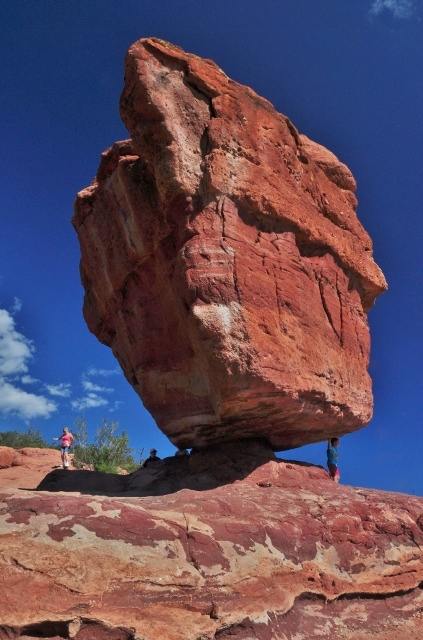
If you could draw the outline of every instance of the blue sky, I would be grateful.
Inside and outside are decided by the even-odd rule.
[[[0,169],[0,430],[39,428],[48,441],[84,411],[92,435],[101,418],[116,419],[127,432],[136,451],[155,446],[162,456],[173,454],[174,448],[160,432],[125,379],[111,353],[89,333],[81,314],[83,293],[78,273],[79,247],[70,221],[75,194],[93,180],[102,150],[128,135],[119,118],[118,102],[123,80],[123,61],[126,50],[137,38],[154,36],[169,40],[186,50],[214,60],[231,78],[248,85],[272,102],[278,110],[290,117],[300,132],[329,148],[351,168],[358,183],[358,216],[373,239],[375,258],[387,277],[389,288],[369,313],[372,342],[371,365],[375,399],[374,418],[367,428],[341,439],[340,462],[343,483],[422,494],[423,414],[422,318],[423,306],[423,191],[422,160],[423,138],[423,0],[234,0],[165,0],[155,3],[139,0],[3,0],[0,5],[1,126]],[[300,448],[283,456],[325,464],[325,445]]]

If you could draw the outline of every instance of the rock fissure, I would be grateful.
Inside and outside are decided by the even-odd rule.
[[[370,594],[366,593],[346,594],[333,599],[329,599],[322,595],[311,591],[297,595],[291,607],[282,613],[274,610],[269,610],[258,618],[264,622],[256,622],[257,616],[246,616],[224,626],[217,631],[214,637],[216,640],[229,637],[271,639],[272,635],[265,631],[263,636],[261,630],[263,623],[267,627],[272,620],[275,629],[282,633],[293,633],[294,629],[303,632],[307,627],[307,620],[310,616],[310,611],[305,608],[308,603],[321,602],[325,607],[315,620],[323,621],[323,628],[318,626],[309,628],[308,637],[317,637],[332,638],[334,635],[324,635],[328,630],[327,620],[332,622],[338,627],[337,623],[333,621],[334,612],[330,611],[324,614],[324,610],[348,602],[383,602],[389,606],[390,601],[400,597],[411,595],[418,589],[422,589],[420,585],[414,589],[387,594]],[[339,621],[339,630],[344,638],[355,639],[357,631],[361,632],[360,638],[372,638],[375,630],[371,624],[368,635],[366,631],[367,626],[364,620],[357,621],[353,614],[350,621],[344,615]],[[409,638],[407,630],[402,633],[399,622],[395,620],[395,608],[390,608],[391,622],[387,628],[383,621],[386,617],[386,611],[382,613],[379,625],[380,630],[385,630],[384,638],[391,639],[399,638],[405,640]],[[249,636],[239,635],[242,630],[249,631]],[[294,625],[291,621],[293,616],[300,616]],[[385,635],[387,630],[390,635]]]
[[[21,569],[26,572],[35,573],[42,575],[44,574],[44,572],[33,567],[27,566],[24,563],[13,556],[10,556],[10,560],[13,565]]]
[[[339,334],[340,344],[342,348],[344,344],[344,312],[343,295],[341,292],[339,285],[339,275],[337,272],[336,277],[336,291],[339,303],[340,318],[340,327]]]
[[[242,298],[241,289],[239,285],[239,280],[237,270],[237,257],[236,253],[234,253],[233,258],[233,280],[234,288],[237,300],[240,307],[241,309],[242,305]],[[248,341],[249,340],[244,341],[247,343]],[[247,338],[246,334],[244,337]]]
[[[187,516],[184,512],[183,515],[186,525],[185,533],[187,549],[187,560],[196,570],[203,577],[203,573],[201,567],[195,558],[193,554],[192,545],[192,536],[189,530],[189,524]]]
[[[38,638],[48,638],[57,637],[67,639],[65,640],[72,638],[69,634],[69,625],[71,621],[55,621],[47,620],[19,627],[0,626],[0,631],[8,635],[0,636],[2,638],[7,638],[13,640],[22,636]]]
[[[21,637],[30,638],[44,638],[54,640],[61,638],[69,640],[135,640],[135,636],[132,630],[128,629],[123,626],[115,627],[106,624],[101,621],[93,619],[85,618],[75,619],[55,620],[46,620],[27,625],[19,626],[4,626],[0,624],[0,639],[15,640]]]
[[[324,285],[321,278],[316,274],[316,278],[318,283],[322,306],[324,310],[327,317],[329,323],[336,336],[340,341],[340,336],[334,324],[331,313],[326,302],[324,292]]]
[[[347,592],[341,594],[335,598],[326,600],[331,602],[343,600],[365,599],[372,600],[388,600],[400,596],[404,596],[412,593],[418,590],[422,591],[423,587],[423,582],[420,582],[414,586],[407,589],[400,589],[387,592],[383,593],[371,593],[363,591],[351,592]]]
[[[225,222],[226,224],[224,208],[225,200],[225,196],[222,196],[217,199],[216,206],[216,211],[219,217],[221,218],[222,222],[222,239],[226,241]]]

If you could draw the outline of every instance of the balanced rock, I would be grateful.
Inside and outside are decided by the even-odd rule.
[[[87,472],[57,470],[51,473],[67,482],[69,491],[57,479],[57,491],[24,490],[0,490],[0,578],[0,639],[41,638],[91,640],[294,640],[318,638],[322,640],[417,640],[423,638],[423,498],[336,485],[321,467],[266,458],[266,448],[261,449],[261,463],[252,470],[247,449],[240,452],[241,470],[222,447],[159,462],[154,473],[147,467],[125,478],[129,489],[137,484],[143,497],[128,496],[119,489],[123,477],[115,476],[115,488],[94,496],[86,477],[105,475]],[[185,478],[186,488],[164,495],[163,484],[165,478]],[[215,489],[194,490],[195,477],[200,488],[215,480]],[[77,493],[77,478],[83,495]]]
[[[278,451],[354,431],[368,423],[372,414],[371,382],[367,370],[369,359],[369,332],[366,313],[387,285],[372,257],[372,242],[356,217],[355,181],[349,169],[323,147],[298,133],[292,123],[252,90],[229,79],[213,62],[191,55],[159,39],[136,41],[126,57],[125,86],[121,99],[121,116],[132,137],[105,151],[94,183],[78,194],[73,222],[79,237],[82,252],[81,275],[85,291],[84,314],[88,326],[101,342],[111,347],[126,376],[162,430],[177,447],[203,447],[220,441],[263,436]]]

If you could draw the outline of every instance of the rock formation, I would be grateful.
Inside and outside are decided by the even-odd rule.
[[[182,458],[171,458],[126,477],[106,476],[102,495],[91,495],[95,479],[104,473],[54,470],[34,492],[3,488],[2,479],[7,469],[0,470],[0,640],[23,638],[72,638],[76,640],[301,640],[316,638],[323,640],[420,640],[423,636],[423,498],[335,485],[321,467],[275,460],[267,446],[256,443],[231,456],[223,446]],[[179,486],[189,487],[169,494],[164,491],[166,482]]]
[[[372,415],[371,381],[368,374],[369,334],[366,313],[387,283],[372,258],[372,242],[356,217],[355,181],[349,170],[330,152],[298,133],[292,123],[252,90],[229,79],[212,61],[203,60],[156,38],[137,41],[127,53],[121,116],[132,137],[104,152],[94,184],[77,194],[74,221],[82,250],[81,273],[85,290],[84,315],[91,332],[112,349],[126,376],[162,430],[176,446],[203,447],[218,441],[265,436],[275,450],[287,449],[360,429]]]
[[[4,489],[7,488],[32,487],[37,486],[52,469],[61,468],[61,463],[60,452],[54,449],[42,448],[25,447],[19,450],[4,446],[0,446],[0,488]]]

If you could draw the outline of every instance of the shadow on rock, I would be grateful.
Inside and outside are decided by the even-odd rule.
[[[200,491],[208,490],[243,479],[259,467],[272,460],[278,461],[271,447],[265,440],[249,440],[228,442],[205,449],[193,450],[189,456],[171,457],[156,462],[129,475],[124,476],[88,471],[71,471],[55,470],[49,473],[36,488],[38,490],[56,492],[61,491],[97,495],[119,496],[123,495],[144,497],[166,495],[185,489]]]

